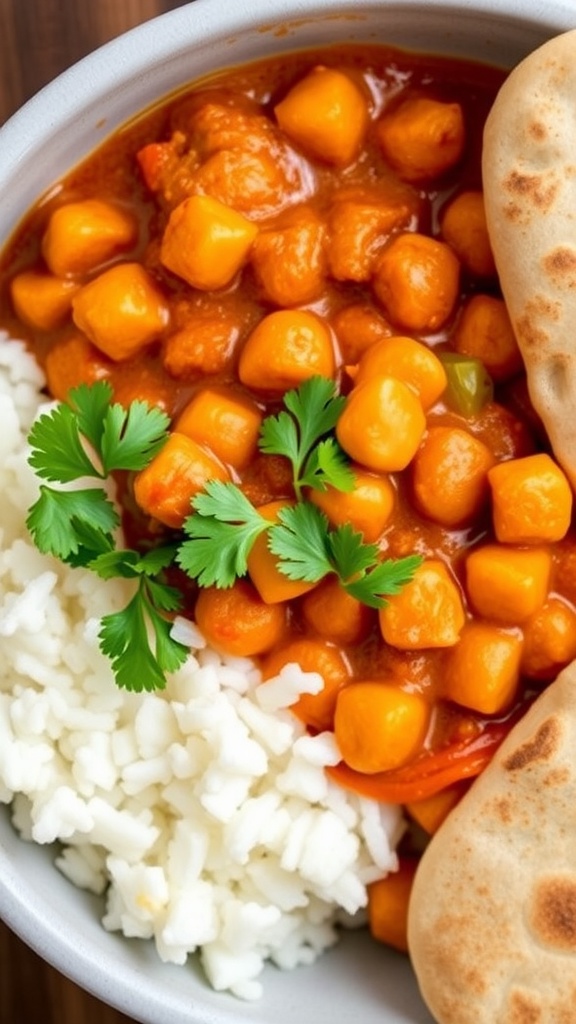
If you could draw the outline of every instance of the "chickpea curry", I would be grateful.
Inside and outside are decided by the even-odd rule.
[[[256,658],[266,679],[291,662],[322,677],[322,689],[301,696],[293,709],[312,731],[334,730],[343,761],[330,772],[340,784],[380,800],[401,803],[426,832],[433,832],[539,690],[576,656],[576,540],[572,527],[572,492],[529,402],[522,362],[499,287],[484,215],[480,167],[483,122],[504,76],[493,68],[377,47],[348,46],[272,59],[220,74],[154,108],[117,133],[37,205],[3,253],[0,324],[27,342],[45,371],[49,394],[64,404],[79,386],[106,383],[115,402],[126,410],[139,401],[167,416],[168,437],[142,469],[115,472],[126,537],[142,552],[172,543],[204,507],[199,496],[219,498],[230,484],[261,518],[246,552],[246,572],[222,582],[206,571],[186,574],[181,563],[161,566],[210,644],[230,654]],[[286,574],[262,524],[287,523],[286,509],[302,513],[301,524],[327,523],[334,551],[345,541],[361,560],[346,573]],[[316,412],[321,421],[306,469],[296,476],[286,452],[270,438],[281,429],[300,444]],[[366,551],[377,567],[395,566],[401,577],[376,601],[358,597]],[[404,865],[371,914],[378,935],[379,906],[401,901],[411,870]],[[390,915],[382,913],[381,937],[401,945],[389,932]]]

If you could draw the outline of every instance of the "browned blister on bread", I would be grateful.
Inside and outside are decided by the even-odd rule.
[[[488,228],[504,297],[525,363],[532,402],[542,420],[556,456],[576,489],[576,29],[553,38],[525,59],[507,78],[497,97],[485,126],[483,153],[483,180]]]
[[[412,893],[409,917],[409,950],[423,997],[439,1024],[572,1024],[576,1019],[576,663],[572,664],[547,688],[505,740],[492,761],[433,838],[420,861]]]

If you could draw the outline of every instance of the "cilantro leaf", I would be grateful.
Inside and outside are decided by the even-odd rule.
[[[400,559],[381,559],[378,545],[364,542],[362,534],[346,523],[331,532],[329,537],[334,568],[345,590],[364,604],[374,608],[379,608],[385,605],[385,596],[391,596],[399,592],[404,585],[409,582],[422,560],[421,556],[410,556]]]
[[[177,545],[169,545],[148,551],[142,556],[138,551],[131,549],[116,549],[101,553],[90,562],[88,567],[104,579],[119,577],[126,578],[135,578],[139,576],[146,576],[151,587],[153,583],[153,577],[157,576],[162,570],[173,563],[177,550]],[[165,610],[170,610],[167,605]]]
[[[315,376],[308,379],[297,389],[288,392],[284,397],[284,404],[299,425],[301,450],[307,453],[319,439],[334,429],[345,404],[345,397],[336,395],[336,386],[330,378]]]
[[[174,612],[179,611],[182,605],[182,594],[174,587],[169,586],[154,579],[147,578],[147,589],[148,593],[153,600],[157,608],[165,612]]]
[[[325,488],[328,483],[340,489],[350,490],[353,485],[352,475],[345,472],[347,457],[333,438],[325,438],[334,429],[346,399],[336,394],[336,387],[333,381],[321,376],[313,376],[302,383],[299,388],[285,393],[283,401],[285,408],[276,415],[267,417],[263,422],[260,433],[259,446],[263,453],[286,456],[292,464],[294,490],[300,500],[303,486]],[[322,439],[330,442],[319,452]]]
[[[76,415],[70,407],[64,404],[60,404],[49,412],[41,415],[34,423],[29,433],[28,440],[32,449],[29,459],[29,463],[39,477],[54,482],[67,483],[84,476],[101,476],[94,467],[81,442]]]
[[[188,539],[181,544],[176,560],[182,569],[203,587],[214,585],[223,588],[231,586],[238,577],[246,575],[248,555],[256,538],[271,526],[270,522],[261,515],[234,483],[213,480],[208,482],[204,491],[195,496],[192,502],[194,512],[184,522],[184,531]]]
[[[102,534],[100,550],[107,550],[112,542],[111,533],[119,524],[119,518],[115,508],[101,488],[61,491],[41,485],[39,498],[29,510],[26,523],[37,547],[44,553],[51,554],[65,561],[86,546],[87,533],[86,524],[90,524],[92,542]]]
[[[170,636],[172,623],[161,614],[167,598],[160,595],[156,587],[150,587],[150,581],[141,575],[137,591],[123,610],[102,617],[99,636],[100,646],[103,653],[110,658],[118,687],[123,689],[138,692],[164,689],[166,685],[165,673],[174,671],[186,660],[188,649]],[[154,642],[151,646],[151,634]]]
[[[290,579],[316,582],[332,570],[328,537],[328,521],[324,513],[314,505],[308,502],[301,502],[293,506],[287,506],[279,511],[278,522],[270,527],[268,542],[270,549],[280,560],[278,568]]]
[[[376,608],[383,607],[386,603],[385,597],[397,594],[412,578],[416,570],[423,561],[422,556],[408,556],[398,559],[387,559],[355,579],[348,581],[345,585],[346,591],[368,606]]]
[[[279,522],[271,527],[269,535],[269,548],[279,558],[278,567],[289,579],[317,582],[330,572],[335,573],[344,589],[363,603],[378,609],[385,604],[385,596],[397,593],[407,583],[422,560],[418,555],[402,559],[381,561],[377,544],[366,544],[361,534],[348,523],[331,530],[326,517],[317,507],[307,501],[282,509],[279,514]]]
[[[308,486],[324,492],[329,484],[341,492],[349,492],[353,490],[355,485],[355,478],[347,456],[334,438],[324,438],[312,451],[306,462],[300,481],[301,486]]]
[[[285,409],[274,415],[266,417],[262,423],[259,440],[259,448],[265,454],[275,454],[287,457],[294,466],[298,465],[300,458],[300,441],[296,422]]]
[[[192,502],[192,508],[200,515],[204,517],[213,517],[220,522],[233,523],[248,520],[256,513],[255,507],[235,484],[218,480],[207,481],[205,488],[196,495]]]
[[[83,383],[69,392],[68,404],[61,403],[49,413],[41,416],[32,427],[29,440],[34,450],[30,459],[31,464],[38,474],[53,481],[68,482],[85,475],[105,477],[115,470],[141,470],[163,446],[168,435],[169,417],[161,410],[141,401],[133,401],[128,409],[117,403],[112,403],[112,388],[108,382],[100,381],[90,386]],[[83,446],[81,438],[86,438],[99,462],[97,468]]]
[[[342,580],[346,582],[361,574],[379,561],[379,550],[376,544],[364,542],[362,533],[354,529],[350,523],[345,523],[333,530],[330,535],[330,546],[335,569]]]
[[[93,560],[113,550],[115,541],[111,532],[105,532],[93,523],[77,516],[73,520],[74,533],[78,544],[78,550],[72,553],[65,559],[66,563],[74,567],[89,567]]]
[[[102,380],[89,385],[84,383],[70,390],[68,397],[68,404],[75,414],[79,433],[87,439],[96,452],[100,452],[104,421],[108,409],[113,401],[113,390],[111,385],[108,381]]]
[[[132,470],[137,471],[143,469],[165,443],[170,422],[169,418],[164,412],[141,401],[133,401],[127,411],[119,404],[110,405],[103,420],[100,452],[104,472],[106,476],[114,470]]]
[[[139,555],[139,560],[137,564],[139,571],[148,576],[154,576],[174,563],[178,547],[177,543],[153,548]]]
[[[149,644],[147,625],[142,602],[138,593],[122,611],[104,616],[101,622],[99,637],[101,650],[110,658],[117,685],[122,689],[133,691],[164,689],[166,684],[164,675]]]
[[[89,563],[88,567],[98,575],[101,579],[124,578],[136,578],[139,574],[136,567],[139,557],[137,552],[129,549],[125,550],[112,549],[110,551],[99,554]]]

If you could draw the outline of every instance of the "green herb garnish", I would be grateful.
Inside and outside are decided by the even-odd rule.
[[[119,578],[134,579],[138,588],[126,608],[103,617],[99,638],[102,651],[111,658],[117,684],[122,688],[139,691],[165,687],[165,672],[172,671],[185,661],[187,649],[170,637],[171,624],[167,614],[178,610],[182,601],[179,592],[162,581],[161,572],[174,561],[175,547],[160,548],[143,555],[134,550],[118,550],[114,534],[120,522],[116,507],[103,488],[95,486],[76,490],[64,490],[42,485],[39,498],[29,511],[27,525],[39,550],[74,566],[91,569],[104,579]],[[92,478],[103,480],[116,470],[140,470],[146,466],[163,445],[168,435],[169,419],[164,413],[140,401],[133,402],[128,410],[111,402],[112,390],[108,382],[99,382],[90,387],[82,385],[70,392],[69,401],[40,416],[30,431],[29,442],[32,449],[29,462],[42,479],[61,484]]]
[[[177,558],[179,566],[202,587],[215,585],[223,588],[228,587],[247,572],[247,557],[254,542],[259,535],[271,526],[271,522],[263,517],[235,484],[214,480],[208,482],[204,490],[191,501],[194,512],[184,523],[184,532],[188,538],[180,547]]]
[[[377,609],[385,605],[385,597],[397,593],[411,578],[422,561],[420,555],[382,561],[378,546],[364,542],[362,535],[347,523],[331,530],[327,517],[312,503],[302,502],[294,506],[282,509],[279,514],[279,524],[272,526],[269,532],[269,545],[272,552],[280,558],[279,567],[290,579],[315,582],[332,572],[336,574],[343,589],[366,605]]]
[[[334,383],[325,377],[314,376],[303,383],[298,389],[287,392],[283,400],[285,408],[278,415],[266,417],[262,425],[259,445],[262,453],[284,455],[292,464],[294,490],[297,498],[301,499],[304,486],[324,491],[329,484],[342,491],[351,491],[354,487],[354,476],[345,454],[332,434],[345,403],[345,397],[337,396]]]
[[[103,616],[99,637],[101,649],[111,660],[118,686],[128,690],[151,690],[165,687],[165,674],[176,670],[186,659],[187,649],[171,637],[171,615],[179,610],[183,599],[178,591],[164,582],[163,571],[176,564],[201,586],[229,587],[247,572],[249,554],[256,539],[264,533],[281,572],[291,579],[315,582],[334,573],[345,590],[369,606],[379,608],[409,580],[422,560],[419,556],[383,560],[377,544],[369,544],[348,524],[332,529],[325,514],[306,498],[307,489],[351,491],[355,479],[348,458],[336,441],[334,430],[344,403],[331,380],[315,376],[284,396],[284,409],[263,421],[259,444],[263,453],[283,456],[291,462],[295,500],[281,509],[274,523],[259,512],[235,483],[212,480],[191,500],[191,513],[183,523],[183,535],[174,543],[142,552],[117,547],[115,534],[121,522],[115,505],[103,487],[58,488],[41,484],[39,498],[29,511],[27,525],[38,548],[73,566],[89,568],[103,578],[133,579],[136,591],[123,610]],[[102,481],[118,470],[139,471],[147,466],[168,438],[169,419],[164,413],[141,402],[133,402],[128,410],[112,402],[112,388],[104,381],[89,387],[84,384],[70,392],[69,401],[40,416],[30,432],[30,463],[41,479],[64,486],[87,480]]]

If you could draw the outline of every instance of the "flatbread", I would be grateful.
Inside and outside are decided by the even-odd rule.
[[[515,68],[503,84],[486,123],[483,151],[483,178],[488,228],[503,292],[526,367],[531,401],[543,421],[555,455],[576,488],[576,29],[557,36],[536,50]]]
[[[418,868],[410,903],[408,932],[409,950],[424,1000],[440,1024],[572,1024],[576,1019],[576,663],[572,663],[542,694],[508,736],[491,762],[429,843]]]

